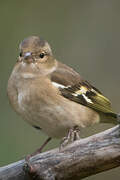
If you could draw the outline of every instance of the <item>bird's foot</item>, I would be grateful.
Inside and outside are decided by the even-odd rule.
[[[80,139],[80,135],[78,134],[80,134],[80,130],[78,126],[74,126],[76,127],[69,129],[67,136],[63,138],[60,144],[60,150],[63,149],[67,144],[68,146],[68,144]]]
[[[23,168],[23,171],[24,169],[26,179],[35,180],[38,178],[39,180],[38,176],[39,177],[38,169],[39,170],[40,169],[40,165],[38,164],[34,164],[26,163]]]
[[[31,176],[34,174],[35,174],[36,170],[36,169],[32,163],[31,164],[30,158],[39,153],[42,153],[39,151],[38,153],[38,150],[34,152],[35,153],[30,154],[25,157],[25,163],[23,169],[25,172]]]
[[[52,138],[50,136],[49,139],[48,137],[44,143],[43,143],[41,147],[31,154],[27,155],[25,158],[25,162],[26,162],[24,166],[24,170],[27,171],[29,171],[29,173],[34,173],[35,171],[35,167],[31,164],[30,159],[32,157],[42,152],[43,149],[46,145]]]

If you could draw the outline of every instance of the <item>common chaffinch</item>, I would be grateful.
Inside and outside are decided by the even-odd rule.
[[[78,73],[68,66],[56,60],[52,53],[51,48],[47,41],[43,39],[36,36],[31,36],[22,41],[20,45],[20,54],[10,77],[8,82],[8,86],[7,90],[10,103],[16,112],[22,116],[25,121],[26,121],[34,127],[41,130],[48,135],[49,138],[47,140],[40,149],[41,150],[47,143],[52,138],[63,138],[63,143],[64,145],[64,142],[73,141],[79,138],[79,132],[81,129],[99,122],[110,123],[116,124],[119,116],[118,114],[113,112],[112,110],[110,101],[105,97],[104,97],[100,91],[93,86],[87,81],[81,78],[81,77]]]

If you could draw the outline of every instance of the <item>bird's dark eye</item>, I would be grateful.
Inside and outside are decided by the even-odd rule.
[[[19,56],[22,57],[22,52],[20,52]]]
[[[41,58],[42,58],[46,55],[43,53],[42,53],[38,56]]]

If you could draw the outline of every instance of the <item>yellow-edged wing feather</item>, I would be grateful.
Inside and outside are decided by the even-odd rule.
[[[110,103],[109,99],[106,98],[106,97],[99,93],[95,91],[95,96],[90,98],[92,98],[92,102],[94,102],[88,105],[88,106],[98,111],[106,113],[112,113],[111,103]]]
[[[101,92],[91,85],[86,81],[83,81],[79,83],[79,84],[67,87],[63,89],[60,89],[61,92],[63,96],[73,101],[84,105],[93,109],[102,113],[109,114],[114,117],[116,117],[116,115],[112,110],[110,101],[104,96],[103,96]]]

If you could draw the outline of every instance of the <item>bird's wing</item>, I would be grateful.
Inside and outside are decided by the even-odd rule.
[[[70,67],[58,61],[57,62],[57,67],[54,72],[51,73],[51,80],[56,83],[59,84],[63,85],[64,86],[73,85],[79,83],[81,80],[82,82],[82,79],[79,74]]]
[[[79,82],[78,84],[71,86],[63,88],[59,88],[62,95],[67,98],[73,101],[81,104],[91,108],[97,111],[108,114],[113,113],[112,110],[110,101],[105,97],[104,97],[100,91],[99,91],[94,87],[90,85],[87,81],[83,81],[85,82]]]
[[[52,74],[51,79],[59,89],[61,93],[61,95],[70,100],[81,104],[91,108],[97,111],[114,116],[114,114],[112,110],[110,101],[105,97],[102,94],[99,90],[94,87],[89,83],[81,78],[79,74],[77,73],[71,68],[63,64],[59,63],[59,65],[55,72]]]

